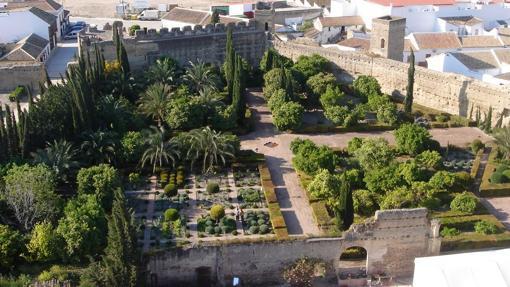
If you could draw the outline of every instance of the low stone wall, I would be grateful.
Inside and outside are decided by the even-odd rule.
[[[35,62],[13,62],[7,61],[5,62],[0,62],[0,92],[5,93],[9,93],[13,91],[16,87],[20,85],[30,87],[36,94],[39,90],[39,83],[44,82],[45,78],[45,71],[43,63]]]
[[[415,103],[442,111],[461,116],[468,117],[473,106],[473,118],[478,106],[482,113],[487,113],[491,106],[493,109],[493,125],[503,114],[503,125],[510,122],[510,88],[502,86],[493,85],[457,74],[436,72],[422,67],[417,66],[415,71],[414,98]],[[334,73],[342,82],[349,82],[361,75],[370,75],[377,78],[384,92],[397,97],[402,97],[406,94],[408,64],[392,60],[361,53],[340,51],[336,49],[310,46],[289,42],[285,42],[275,39],[271,44],[283,55],[295,59],[301,55],[319,54],[330,60],[334,65]]]
[[[269,286],[282,283],[281,271],[284,267],[302,257],[318,258],[323,260],[335,269],[339,267],[339,257],[348,247],[359,246],[367,249],[367,274],[387,273],[394,276],[411,275],[414,268],[414,258],[421,256],[438,255],[440,247],[440,240],[438,236],[439,225],[435,222],[430,222],[427,217],[427,209],[418,209],[378,211],[371,222],[359,225],[353,225],[342,238],[330,238],[298,239],[276,242],[244,243],[216,246],[208,246],[165,252],[150,256],[147,268],[152,286],[209,286],[214,284],[218,286],[227,286],[234,276],[238,277],[249,286]],[[331,272],[329,276],[336,277]]]

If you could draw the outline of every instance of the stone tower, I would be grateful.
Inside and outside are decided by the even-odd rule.
[[[403,61],[404,42],[406,23],[406,19],[404,18],[392,16],[383,16],[372,20],[372,27],[370,43],[370,52],[374,53],[383,57],[399,61]]]
[[[254,18],[258,29],[261,30],[271,33],[275,32],[274,31],[274,25],[275,11],[273,6],[272,3],[261,2],[257,2],[256,4],[256,8],[254,12]]]

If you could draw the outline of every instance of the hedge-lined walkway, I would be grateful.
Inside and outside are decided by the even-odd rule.
[[[382,137],[388,140],[390,144],[394,144],[395,140],[392,131],[376,132],[353,132],[334,134],[330,133],[322,134],[291,134],[277,132],[273,125],[271,114],[266,105],[261,91],[250,90],[248,94],[248,101],[255,120],[253,132],[241,138],[241,145],[243,149],[251,149],[264,154],[274,182],[277,188],[277,195],[287,226],[290,235],[319,234],[319,230],[312,216],[312,212],[304,191],[300,185],[298,177],[292,166],[292,154],[289,147],[292,140],[296,138],[307,138],[317,143],[339,148],[346,147],[348,142],[354,137]],[[477,128],[461,127],[462,128],[431,129],[430,132],[435,140],[439,141],[443,147],[449,144],[464,146],[476,139],[486,142],[492,139]],[[275,143],[271,145],[264,145],[268,143]]]

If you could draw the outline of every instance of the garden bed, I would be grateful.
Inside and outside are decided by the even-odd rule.
[[[490,152],[488,161],[486,165],[482,179],[482,182],[480,186],[480,197],[497,197],[510,196],[510,183],[491,183],[491,178],[498,167],[498,164],[495,162],[497,153],[497,150],[494,146]]]
[[[278,202],[274,187],[269,170],[266,164],[264,163],[258,166],[260,174],[260,180],[269,212],[269,219],[270,219],[273,231],[278,239],[284,239],[288,238],[288,232],[286,224]]]

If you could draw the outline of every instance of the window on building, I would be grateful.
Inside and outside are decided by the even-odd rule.
[[[265,22],[265,31],[268,31],[269,30],[269,26],[267,22]]]
[[[380,44],[380,48],[383,49],[385,48],[385,39],[381,39]]]
[[[426,54],[426,58],[431,57],[431,54]]]

